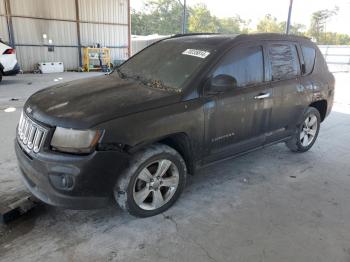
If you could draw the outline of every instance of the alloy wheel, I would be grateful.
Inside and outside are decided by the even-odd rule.
[[[315,114],[310,114],[305,120],[302,127],[300,134],[300,142],[303,147],[308,147],[314,140],[316,136],[318,127],[318,120]]]
[[[160,159],[146,166],[138,175],[133,186],[133,197],[135,202],[141,209],[148,210],[154,210],[159,208],[166,204],[174,195],[178,187],[179,183],[179,173],[178,169],[175,164],[171,161],[166,159]]]

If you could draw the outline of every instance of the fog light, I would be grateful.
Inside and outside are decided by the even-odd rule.
[[[73,188],[74,184],[74,180],[73,176],[65,174],[50,174],[49,177],[51,183],[56,189],[63,190],[70,190]]]

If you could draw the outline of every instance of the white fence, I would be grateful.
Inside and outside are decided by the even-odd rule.
[[[348,45],[319,45],[319,47],[326,60],[326,61],[331,72],[350,72],[350,46]]]
[[[131,40],[131,54],[133,55],[155,42],[168,37],[170,36],[162,35],[152,35],[144,36],[136,35],[132,35]]]

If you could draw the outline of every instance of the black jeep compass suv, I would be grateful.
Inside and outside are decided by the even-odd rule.
[[[307,38],[287,35],[267,34],[245,35],[199,35],[177,35],[155,43],[129,59],[111,74],[57,85],[40,91],[31,96],[26,103],[18,126],[15,146],[20,168],[26,185],[35,196],[51,205],[81,209],[101,207],[107,204],[113,196],[118,204],[133,215],[143,217],[155,215],[168,209],[178,198],[185,185],[187,173],[193,174],[198,167],[275,143],[284,142],[293,152],[303,152],[309,150],[315,142],[322,122],[331,111],[334,93],[334,78],[328,69],[324,59],[317,46]]]

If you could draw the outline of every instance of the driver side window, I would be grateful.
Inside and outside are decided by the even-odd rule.
[[[252,46],[250,47],[239,47],[235,48],[228,52],[220,63],[218,67],[214,72],[213,77],[217,76],[222,74],[231,76],[235,78],[237,82],[237,87],[243,87],[260,83],[264,81],[264,69],[263,62],[264,64],[262,48],[261,46]]]

